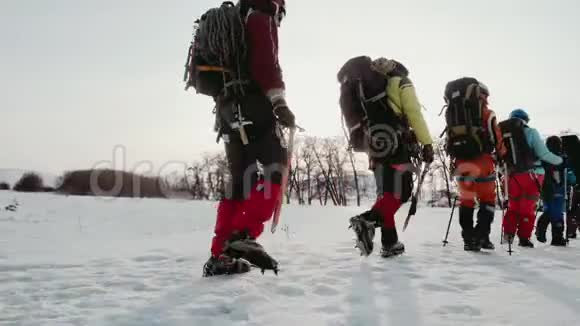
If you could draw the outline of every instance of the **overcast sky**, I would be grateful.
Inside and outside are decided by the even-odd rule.
[[[219,1],[199,0],[50,0],[2,0],[0,6],[0,168],[24,168],[58,173],[64,170],[90,167],[101,160],[110,160],[115,144],[126,147],[127,170],[140,161],[149,160],[157,167],[168,161],[191,161],[203,152],[223,149],[215,141],[211,100],[183,90],[183,67],[194,18]],[[556,0],[552,1],[512,0],[463,1],[459,0],[392,1],[386,0],[287,0],[288,15],[280,31],[281,61],[287,84],[288,101],[300,124],[312,135],[328,136],[341,135],[336,74],[342,63],[353,56],[362,54],[395,58],[407,64],[421,100],[428,110],[426,114],[432,134],[440,134],[444,122],[438,114],[443,104],[442,94],[446,81],[466,75],[477,77],[490,87],[492,106],[503,119],[512,108],[521,107],[528,109],[532,122],[545,135],[567,128],[580,129],[579,77],[580,73],[580,6],[577,0]]]

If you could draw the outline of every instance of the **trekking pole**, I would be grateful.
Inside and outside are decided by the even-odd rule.
[[[456,208],[457,197],[455,197],[453,204],[451,213],[448,224],[446,233],[445,238],[443,241],[443,247],[445,247],[449,242],[448,243],[448,238],[453,217],[455,208]]]
[[[503,243],[503,223],[505,216],[505,209],[504,205],[505,199],[505,194],[502,193],[502,197],[500,197],[500,190],[501,192],[499,179],[500,178],[496,179],[496,185],[497,199],[499,204],[502,211],[502,220],[500,238],[500,245],[504,244]]]
[[[405,220],[403,228],[403,232],[406,230],[409,224],[411,217],[415,215],[417,210],[418,200],[419,195],[420,197],[422,185],[425,179],[427,173],[430,167],[430,164],[425,164],[422,171],[418,181],[418,185],[415,194],[413,194],[411,204],[407,218]]]
[[[293,150],[295,133],[299,127],[290,128],[288,139],[287,148],[288,157],[287,155],[287,165],[282,176],[282,180],[281,184],[280,193],[276,201],[274,211],[273,217],[271,225],[271,233],[274,234],[275,233],[280,220],[280,216],[282,208],[282,204],[288,183],[289,173],[292,168],[291,164],[292,162]]]
[[[509,175],[508,170],[507,163],[504,163],[504,202],[506,196],[508,200],[508,208],[509,206]],[[510,256],[511,256],[513,252],[512,248],[512,244],[514,240],[514,237],[510,236],[511,238],[512,239],[508,239],[508,252]],[[504,228],[505,216],[506,218],[507,213],[503,215],[502,226],[502,238],[503,240],[503,235],[505,231]]]

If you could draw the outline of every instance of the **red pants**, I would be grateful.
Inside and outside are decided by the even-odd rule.
[[[515,235],[517,231],[518,237],[529,239],[531,237],[535,224],[536,206],[539,199],[541,186],[544,179],[544,175],[536,175],[527,171],[526,173],[520,173],[509,176],[509,202],[507,212],[503,222],[504,234]]]
[[[275,202],[280,194],[281,186],[277,184],[259,182],[251,191],[249,197],[245,200],[224,199],[219,203],[213,240],[211,250],[213,256],[217,258],[223,251],[225,243],[234,232],[239,232],[246,231],[251,238],[257,238],[264,231],[264,224],[272,217],[275,206]]]
[[[383,227],[388,229],[392,229],[396,227],[395,220],[395,215],[398,210],[402,204],[400,199],[396,198],[395,194],[391,193],[384,193],[376,202],[373,207],[374,210],[378,211],[383,218]]]
[[[404,164],[397,165],[387,164],[383,164],[374,162],[374,173],[377,184],[377,189],[381,195],[374,204],[373,210],[379,212],[383,219],[383,227],[387,229],[393,229],[396,227],[395,220],[395,215],[402,204],[408,201],[412,194],[413,186],[413,175],[408,165]]]

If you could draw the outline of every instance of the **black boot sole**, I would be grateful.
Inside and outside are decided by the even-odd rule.
[[[231,266],[226,270],[217,271],[213,271],[205,265],[204,266],[202,277],[206,278],[211,277],[219,276],[230,275],[242,274],[250,272],[251,268],[251,264],[247,261],[243,259],[236,259],[232,266]]]
[[[390,258],[402,255],[405,251],[405,248],[402,248],[402,249],[386,251],[381,251],[381,257],[384,258]]]
[[[243,243],[237,242],[228,245],[225,252],[233,257],[242,258],[248,261],[252,265],[262,270],[262,274],[266,270],[272,270],[277,276],[278,272],[278,262],[269,255],[261,246],[256,243],[255,245],[248,246]]]
[[[483,246],[482,245],[481,250],[491,251],[495,251],[495,246]]]
[[[369,233],[369,229],[370,225],[363,226],[362,223],[366,223],[363,221],[351,221],[350,228],[352,228],[354,232],[357,239],[356,241],[355,248],[359,249],[361,256],[369,256],[373,252],[374,248],[373,240],[368,238],[370,238]],[[374,234],[374,228],[370,232]]]

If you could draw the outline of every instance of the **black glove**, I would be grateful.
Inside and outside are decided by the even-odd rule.
[[[431,144],[429,144],[423,146],[422,155],[423,161],[428,164],[432,163],[434,160],[434,152],[433,148]]]
[[[291,128],[295,128],[295,117],[294,115],[287,105],[285,100],[282,98],[275,101],[273,105],[273,112],[277,119],[280,124],[285,127]]]

